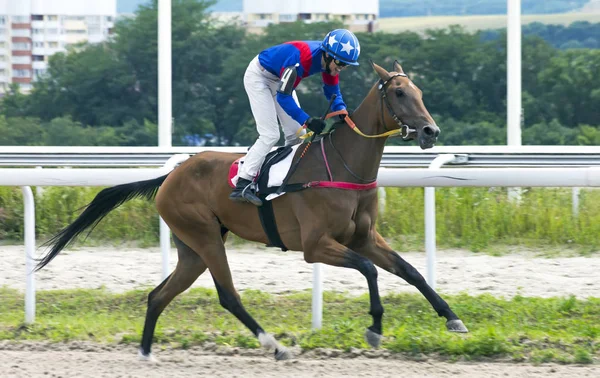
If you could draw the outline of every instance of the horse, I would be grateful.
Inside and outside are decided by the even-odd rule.
[[[87,206],[77,219],[45,243],[50,249],[37,264],[37,271],[45,266],[86,229],[95,227],[109,212],[132,198],[139,197],[154,199],[158,212],[170,228],[179,258],[174,271],[148,295],[146,315],[139,353],[141,359],[152,360],[151,345],[158,318],[168,304],[178,295],[190,287],[197,278],[208,269],[213,279],[221,305],[246,326],[266,349],[273,351],[276,361],[292,358],[291,352],[264,330],[245,308],[233,284],[224,244],[229,231],[246,240],[267,244],[269,240],[261,225],[256,207],[248,203],[233,202],[228,197],[232,189],[228,182],[229,168],[243,155],[213,151],[204,151],[191,157],[166,175],[153,179],[119,185],[103,189]],[[469,331],[448,305],[426,282],[422,275],[389,246],[376,229],[377,205],[377,190],[374,184],[359,190],[336,187],[313,187],[306,185],[305,190],[286,193],[271,201],[281,240],[290,250],[303,252],[304,260],[309,263],[320,263],[357,270],[367,279],[372,323],[364,333],[369,346],[376,348],[381,344],[383,308],[377,282],[378,272],[375,265],[415,286],[430,303],[439,316],[445,318],[447,331],[464,333]],[[397,60],[390,72],[370,61],[379,78],[355,111],[336,124],[335,130],[312,145],[320,144],[322,148],[297,148],[294,157],[299,163],[289,182],[301,183],[334,181],[360,185],[375,183],[386,140],[390,135],[401,134],[405,140],[416,140],[423,150],[433,147],[441,131],[424,105],[422,92],[404,72]]]

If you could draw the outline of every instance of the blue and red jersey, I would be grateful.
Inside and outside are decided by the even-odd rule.
[[[321,66],[322,49],[320,49],[321,41],[291,41],[263,50],[259,55],[259,62],[267,71],[280,78],[286,67],[296,66],[297,77],[293,87],[296,88],[300,81],[304,78],[320,72],[322,74],[323,86],[325,97],[329,100],[333,94],[337,95],[331,107],[331,111],[335,111],[346,109],[339,87],[339,76],[333,76],[327,73]],[[286,112],[302,126],[310,117],[296,103],[291,95],[277,92],[277,101]]]

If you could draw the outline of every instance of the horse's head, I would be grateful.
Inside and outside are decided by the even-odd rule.
[[[404,140],[418,139],[419,144],[422,149],[427,149],[433,147],[437,140],[440,130],[424,105],[422,98],[422,91],[407,77],[399,63],[395,60],[392,72],[389,72],[372,62],[370,62],[382,81],[377,84],[381,99],[381,118],[385,128],[390,129],[400,127]]]

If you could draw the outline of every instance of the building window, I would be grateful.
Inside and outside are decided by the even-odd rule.
[[[15,64],[31,64],[31,57],[29,56],[13,56],[12,59],[12,63]]]
[[[56,28],[48,28],[50,29],[46,29],[47,34],[58,34],[58,29]]]
[[[28,43],[15,43],[12,45],[12,49],[15,50],[19,50],[23,51],[23,50],[27,51],[31,49],[31,45]]]
[[[281,22],[292,22],[296,21],[297,17],[295,14],[280,14],[279,18]]]
[[[39,78],[45,75],[47,71],[47,69],[34,69],[34,78]]]
[[[2,15],[0,15],[0,25],[5,25],[6,23],[6,16]]]
[[[5,48],[6,47],[6,43],[1,41],[0,42],[0,48]]]
[[[32,15],[31,17],[32,21],[42,21],[44,20],[44,16],[42,15]]]
[[[31,71],[29,70],[22,70],[16,69],[18,70],[13,70],[13,77],[22,78],[27,78],[31,77]]]
[[[103,34],[102,31],[102,29],[98,26],[94,26],[92,27],[88,27],[88,34],[91,35],[97,35]]]
[[[28,29],[13,29],[12,31],[12,35],[16,37],[29,37],[30,35],[30,30]]]
[[[56,21],[58,20],[58,16],[54,15],[48,15],[47,17],[47,21]]]
[[[301,20],[310,20],[311,18],[311,14],[307,13],[302,13],[298,14],[298,19]]]
[[[48,47],[53,48],[58,48],[58,42],[48,42]]]
[[[44,30],[42,29],[37,28],[33,28],[32,31],[32,33],[36,35],[39,34],[44,34]]]
[[[259,14],[259,19],[262,20],[271,20],[272,18],[272,14],[266,14],[262,13],[264,14]]]
[[[44,46],[44,42],[33,42],[33,47],[36,48],[43,48]]]
[[[32,58],[33,61],[36,62],[44,61],[44,56],[42,55],[33,55]]]
[[[66,30],[66,34],[72,34],[70,35],[77,34],[86,34],[86,30],[68,30],[70,29]]]
[[[12,22],[15,23],[29,23],[30,21],[30,16],[12,16]]]

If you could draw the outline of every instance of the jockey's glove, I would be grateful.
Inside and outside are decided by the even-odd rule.
[[[310,117],[306,122],[306,127],[310,130],[314,132],[316,134],[320,134],[324,129],[326,125],[325,121],[319,118],[315,117]]]

